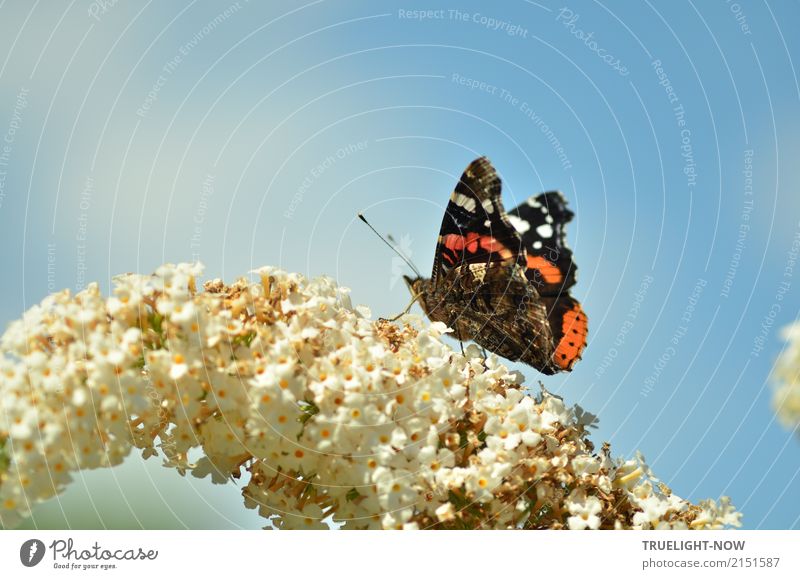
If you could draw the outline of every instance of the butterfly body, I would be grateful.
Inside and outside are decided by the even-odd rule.
[[[470,340],[507,359],[526,363],[547,374],[571,370],[585,348],[587,331],[586,317],[577,301],[568,294],[569,287],[575,283],[575,270],[571,252],[564,242],[564,225],[572,216],[562,196],[555,192],[540,194],[507,214],[502,205],[500,180],[487,158],[481,157],[468,166],[451,196],[440,230],[431,278],[406,278],[407,284],[428,317],[452,327],[458,340]]]

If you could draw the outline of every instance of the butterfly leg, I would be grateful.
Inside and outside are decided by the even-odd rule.
[[[411,308],[420,296],[419,294],[415,295],[405,309],[395,316],[386,320],[390,322],[394,322],[409,312]]]
[[[462,356],[466,357],[465,350],[464,351],[463,341],[461,337],[460,333],[457,327],[456,327],[455,331],[455,335],[456,339],[458,339],[460,346]]]

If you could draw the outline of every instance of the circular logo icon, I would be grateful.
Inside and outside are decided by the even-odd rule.
[[[20,549],[20,559],[23,565],[27,567],[33,567],[40,563],[44,556],[45,552],[45,546],[43,542],[37,539],[30,539],[23,543]]]

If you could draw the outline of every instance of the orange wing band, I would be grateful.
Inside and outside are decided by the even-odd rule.
[[[575,303],[573,307],[564,314],[562,322],[562,332],[563,336],[557,346],[554,355],[554,361],[561,368],[569,370],[580,359],[587,342],[588,328],[588,324],[586,315],[579,304]]]
[[[535,269],[540,272],[545,283],[550,284],[557,284],[563,282],[563,276],[560,270],[552,263],[543,257],[539,256],[527,255],[527,267],[530,269]]]

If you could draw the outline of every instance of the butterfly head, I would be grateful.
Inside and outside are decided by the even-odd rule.
[[[413,298],[419,303],[426,315],[430,315],[426,299],[430,291],[431,285],[431,280],[428,278],[403,276],[404,280],[406,283]]]
[[[412,277],[404,275],[403,278],[410,291],[413,296],[417,296],[423,294],[427,289],[429,285],[430,280],[420,277]]]

